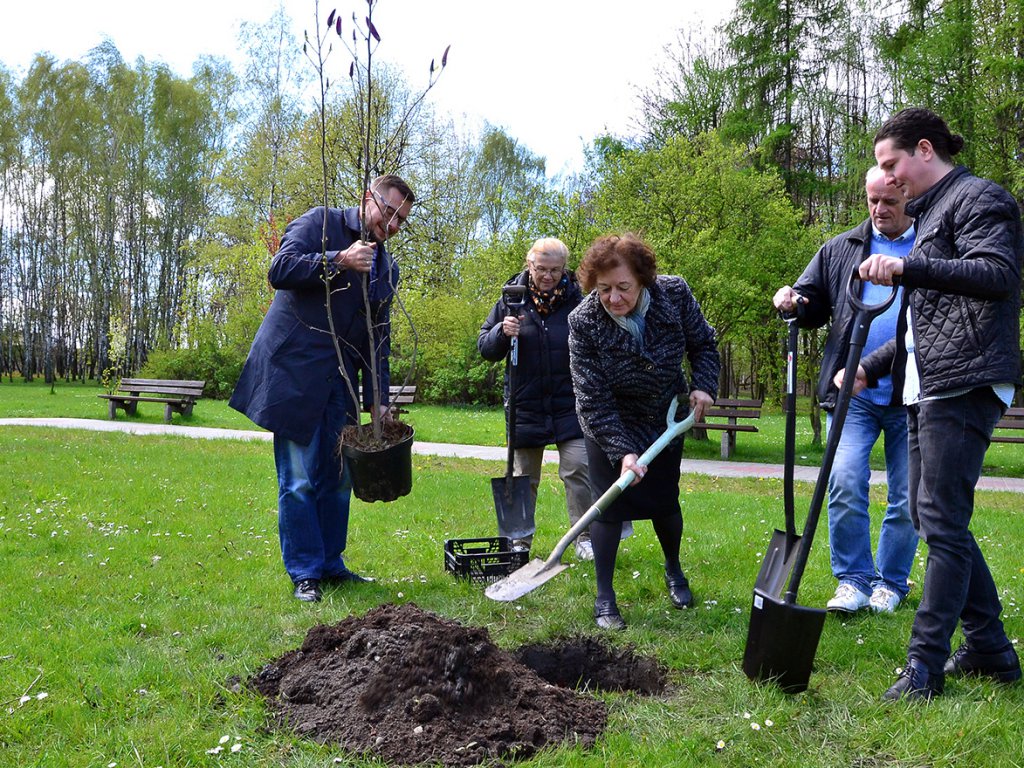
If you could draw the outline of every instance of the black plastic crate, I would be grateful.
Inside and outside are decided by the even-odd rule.
[[[526,564],[529,558],[529,552],[525,550],[520,551],[512,549],[510,537],[490,537],[486,538],[450,539],[445,541],[444,549],[446,570],[461,578],[466,578],[474,582],[491,582],[506,576]]]

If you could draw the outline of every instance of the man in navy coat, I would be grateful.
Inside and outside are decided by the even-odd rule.
[[[339,348],[348,380],[357,391],[362,381],[364,408],[372,408],[371,353],[375,362],[380,407],[383,418],[388,418],[390,327],[390,306],[400,277],[398,268],[383,243],[400,229],[411,211],[415,195],[400,177],[389,175],[375,178],[359,207],[325,209],[317,206],[288,224],[267,276],[277,292],[258,331],[229,404],[274,435],[274,450],[279,489],[279,535],[285,568],[295,586],[294,597],[305,602],[321,600],[321,582],[369,581],[346,567],[342,554],[346,547],[351,489],[349,474],[342,466],[335,446],[343,426],[358,423],[357,407],[338,361]],[[364,283],[373,327],[372,342],[368,331]],[[365,217],[366,240],[361,239],[361,219]]]

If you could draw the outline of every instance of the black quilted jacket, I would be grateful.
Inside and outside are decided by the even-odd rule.
[[[568,315],[580,302],[582,295],[574,274],[570,272],[566,299],[548,317],[542,317],[537,311],[529,292],[520,318],[519,353],[515,374],[516,386],[516,418],[514,448],[540,447],[583,437],[576,414],[575,401],[569,367],[568,330]],[[485,359],[495,362],[507,358],[511,340],[502,332],[502,322],[508,312],[504,301],[498,300],[478,334],[478,350]],[[511,278],[507,283],[528,286],[528,271]],[[509,402],[509,370],[506,364],[504,387],[506,410]]]
[[[679,277],[659,276],[650,289],[651,301],[646,317],[643,347],[611,319],[601,305],[596,291],[590,293],[569,316],[569,343],[571,372],[577,400],[577,410],[584,433],[598,444],[613,464],[629,453],[642,454],[665,429],[665,418],[673,396],[683,395],[683,402],[676,419],[686,416],[686,400],[691,388],[703,390],[716,398],[720,365],[714,329],[707,323],[687,283]],[[682,366],[685,359],[690,364],[692,384],[688,382]]]
[[[1021,368],[1019,325],[1021,290],[1020,278],[1024,244],[1019,207],[1011,195],[991,181],[975,177],[962,166],[953,170],[924,194],[909,203],[905,212],[916,218],[917,243],[904,262],[904,304],[910,303],[923,396],[984,384],[1019,383]],[[865,358],[863,364],[870,383],[905,360],[904,336],[906,312],[901,312],[896,339]]]

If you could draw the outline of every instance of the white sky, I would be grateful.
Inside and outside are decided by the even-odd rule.
[[[373,19],[382,39],[377,56],[404,69],[411,90],[423,87],[432,57],[439,60],[446,45],[451,44],[447,70],[428,98],[435,107],[454,114],[457,125],[476,131],[485,119],[545,158],[549,175],[582,167],[583,147],[600,133],[629,134],[637,111],[639,90],[654,85],[656,66],[680,29],[691,30],[701,23],[707,31],[730,14],[735,0],[515,0],[499,3],[491,0],[380,0]],[[265,22],[280,4],[294,22],[296,45],[301,45],[303,29],[313,30],[314,0],[76,0],[19,0],[4,3],[0,34],[0,62],[20,79],[37,53],[48,53],[60,60],[80,60],[107,36],[127,61],[164,62],[180,75],[188,77],[199,54],[227,57],[241,74],[237,35],[240,21]],[[365,0],[321,0],[322,18],[335,7],[350,31],[352,11],[365,15]]]

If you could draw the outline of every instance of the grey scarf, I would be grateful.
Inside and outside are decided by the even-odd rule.
[[[650,304],[650,294],[647,288],[642,287],[635,308],[626,316],[620,316],[610,312],[602,301],[601,306],[615,323],[626,330],[639,344],[643,350],[643,338],[645,326],[645,317]]]

